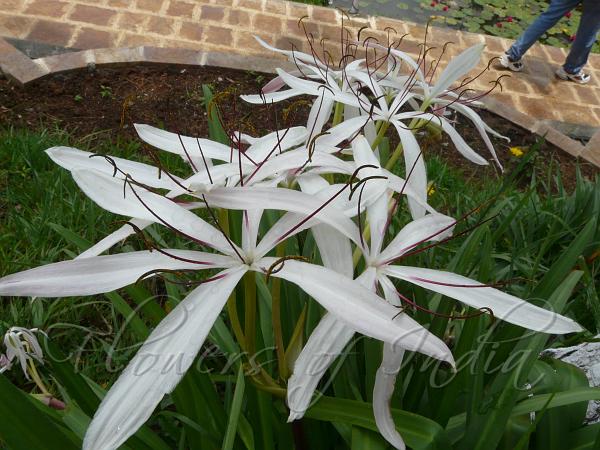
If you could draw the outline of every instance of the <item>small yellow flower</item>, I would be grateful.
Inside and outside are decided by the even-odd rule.
[[[519,157],[523,156],[524,152],[524,150],[520,147],[511,147],[509,150],[514,156]]]
[[[434,186],[433,183],[429,183],[428,186],[427,191],[427,195],[430,196],[434,195],[436,191]]]

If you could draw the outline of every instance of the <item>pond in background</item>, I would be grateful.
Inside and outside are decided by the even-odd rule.
[[[420,23],[426,23],[433,15],[434,19],[433,25],[444,26],[456,29],[514,39],[547,7],[548,2],[544,0],[451,0],[445,1],[429,0],[359,0],[359,14],[383,16]],[[568,47],[570,43],[575,37],[581,13],[578,7],[563,18],[540,39],[542,43],[559,47]],[[333,0],[331,6],[349,10],[352,4],[352,0]],[[600,53],[600,44],[597,40],[592,51]]]

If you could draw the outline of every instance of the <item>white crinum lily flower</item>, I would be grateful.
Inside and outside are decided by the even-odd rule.
[[[43,365],[43,352],[35,334],[42,332],[36,328],[30,329],[22,327],[11,327],[5,334],[3,341],[6,349],[5,355],[2,355],[3,359],[2,367],[0,367],[0,373],[10,369],[14,360],[18,360],[21,368],[26,378],[29,379],[28,364],[35,360]]]
[[[0,278],[0,295],[57,297],[95,294],[112,291],[161,270],[185,270],[222,269],[219,273],[192,291],[156,328],[109,391],[95,415],[84,440],[84,449],[104,450],[117,448],[149,418],[154,408],[166,393],[170,393],[193,361],[218,315],[235,286],[247,271],[268,272],[277,259],[263,256],[282,239],[303,228],[285,226],[297,224],[297,217],[287,214],[263,238],[260,244],[255,246],[260,216],[252,212],[275,204],[288,203],[298,215],[314,214],[312,218],[344,232],[349,237],[358,241],[356,225],[344,214],[329,207],[313,213],[320,202],[305,193],[273,189],[271,200],[266,198],[264,190],[253,196],[251,188],[236,188],[247,194],[245,202],[230,188],[215,188],[205,194],[208,204],[219,204],[226,201],[225,193],[229,194],[234,206],[247,211],[241,249],[216,229],[188,210],[169,199],[106,173],[88,169],[72,169],[74,180],[91,199],[111,212],[141,220],[158,222],[193,241],[215,249],[219,254],[188,250],[160,249],[85,258],[51,264]],[[411,319],[391,320],[395,309],[351,279],[316,265],[287,260],[281,269],[272,275],[296,283],[345,324],[370,336],[390,344],[421,351],[435,358],[452,362],[452,356],[445,345]],[[278,191],[282,198],[274,197]]]
[[[379,81],[363,72],[356,71],[348,75],[361,82],[365,89],[369,89],[376,98],[375,104],[365,100],[366,96],[360,94],[354,95],[331,89],[326,91],[334,100],[355,108],[370,110],[368,115],[363,115],[344,121],[335,128],[338,133],[352,136],[359,132],[370,121],[386,122],[393,125],[402,143],[406,172],[412,171],[416,180],[426,180],[426,171],[423,157],[413,129],[416,125],[431,122],[441,127],[448,135],[459,152],[470,161],[480,165],[485,165],[489,163],[473,150],[445,118],[432,113],[421,111],[400,111],[409,99],[415,96],[411,94],[405,95],[400,92],[393,96],[390,104],[388,104],[387,97]],[[304,94],[313,95],[318,92],[320,84],[314,81],[297,78],[280,70],[278,72],[285,82]],[[409,184],[414,184],[409,179]]]
[[[370,42],[369,45],[384,51],[389,51],[389,66],[397,69],[391,70],[383,77],[379,78],[380,85],[398,93],[410,91],[412,95],[407,100],[415,110],[426,110],[429,106],[437,116],[441,116],[440,112],[448,108],[453,109],[467,118],[473,123],[498,166],[502,168],[489,137],[488,133],[510,142],[509,138],[500,134],[487,125],[475,111],[466,104],[477,106],[481,104],[470,98],[463,98],[461,93],[449,88],[464,76],[476,68],[480,61],[484,47],[481,43],[468,48],[450,61],[437,79],[436,83],[432,87],[426,80],[421,70],[421,66],[408,55],[393,48],[389,49],[379,44]],[[402,62],[407,62],[412,73],[408,76],[398,74]],[[461,84],[468,84],[468,80]],[[420,106],[416,100],[421,101]]]
[[[581,327],[572,320],[548,310],[544,309],[466,277],[449,272],[406,266],[392,265],[395,261],[414,251],[420,245],[426,242],[443,240],[450,237],[457,220],[440,214],[430,214],[408,223],[384,249],[380,250],[386,230],[373,224],[385,224],[388,219],[387,198],[383,205],[374,202],[367,206],[367,214],[371,229],[371,252],[367,257],[367,267],[357,280],[374,292],[379,286],[389,304],[399,307],[403,304],[400,296],[390,278],[398,278],[460,301],[474,308],[491,310],[496,318],[536,331],[559,334],[581,331]],[[311,335],[296,362],[293,374],[288,383],[288,405],[290,409],[289,421],[301,418],[309,406],[314,392],[321,378],[335,358],[353,338],[354,330],[335,319],[331,314],[326,314]],[[373,397],[374,414],[378,428],[383,436],[397,449],[405,449],[403,441],[396,429],[389,408],[389,404],[402,362],[404,350],[402,346],[392,347],[384,344],[383,361],[376,375]],[[349,247],[349,242],[333,229],[322,226],[311,229],[325,265],[330,264],[333,269],[351,276],[353,271],[351,251],[341,252],[339,248]],[[316,189],[326,181],[312,179],[312,185],[303,190]]]
[[[313,104],[313,110],[326,105],[321,119],[330,115],[334,102],[339,102],[359,114],[347,119],[336,128],[345,135],[352,135],[364,129],[372,144],[375,135],[367,130],[376,120],[394,125],[402,144],[406,170],[413,172],[414,176],[408,180],[416,190],[415,181],[425,180],[419,193],[426,196],[426,172],[422,154],[414,134],[414,127],[430,122],[440,127],[450,138],[459,152],[474,164],[487,165],[487,161],[471,148],[443,115],[436,113],[440,106],[453,108],[470,119],[478,130],[497,164],[501,167],[487,132],[502,137],[488,127],[474,111],[456,99],[460,96],[448,88],[476,67],[482,54],[483,45],[475,45],[451,60],[432,87],[428,84],[418,64],[407,55],[393,48],[389,49],[388,58],[408,63],[415,76],[400,76],[392,70],[384,75],[367,69],[363,60],[354,61],[341,70],[324,69],[305,54],[298,64],[308,72],[300,74],[307,78],[301,78],[278,68],[278,80],[290,87],[283,98],[278,91],[271,93],[267,101],[276,101],[296,95],[304,94],[318,97]],[[243,96],[245,100],[255,103],[264,102],[267,94],[260,96]],[[415,106],[420,99],[421,105],[414,111],[400,111],[406,103]],[[370,91],[375,101],[370,100],[360,91],[359,86]],[[279,51],[291,57],[295,56],[297,52]],[[260,41],[268,48],[278,51]],[[426,111],[433,106],[432,112]]]
[[[316,143],[310,160],[306,146],[297,147],[306,139],[306,127],[295,127],[278,130],[260,138],[240,134],[241,141],[251,145],[244,152],[211,140],[192,137],[170,132],[147,125],[136,124],[135,128],[144,141],[161,150],[180,155],[190,166],[195,173],[185,180],[149,165],[124,159],[110,155],[98,155],[68,147],[55,147],[45,150],[49,157],[60,166],[70,171],[77,169],[89,169],[124,178],[126,174],[138,182],[154,188],[168,190],[167,197],[172,198],[188,193],[188,189],[205,191],[215,186],[235,186],[240,184],[240,176],[245,187],[271,180],[280,180],[301,167],[305,170],[317,168],[322,173],[352,174],[353,166],[332,154],[337,148]],[[132,226],[124,225],[81,254],[79,259],[98,255],[135,232]],[[156,221],[132,219],[130,223],[141,230]],[[186,207],[192,209],[205,206],[200,202]],[[338,134],[337,141],[330,139],[333,145],[346,138]],[[213,167],[212,159],[223,162]]]

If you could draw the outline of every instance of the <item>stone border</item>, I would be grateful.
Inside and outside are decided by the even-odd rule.
[[[269,73],[273,73],[276,67],[288,68],[292,66],[287,60],[208,51],[200,51],[178,48],[162,48],[147,46],[124,48],[111,48],[88,50],[73,52],[31,60],[5,40],[0,37],[0,70],[10,79],[21,85],[26,84],[51,74],[100,65],[115,65],[132,63],[171,64],[197,66],[212,66]],[[559,148],[576,158],[580,158],[600,168],[600,129],[595,134],[586,146],[558,131],[542,120],[537,120],[492,97],[485,97],[482,102],[486,109],[544,138]]]

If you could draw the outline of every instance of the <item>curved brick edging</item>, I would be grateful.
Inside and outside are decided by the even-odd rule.
[[[293,65],[286,60],[211,51],[200,51],[177,48],[161,48],[146,46],[127,48],[111,48],[87,50],[67,53],[31,60],[0,37],[0,68],[5,75],[20,84],[25,84],[41,78],[50,74],[104,65],[133,64],[169,64],[199,66],[212,66],[269,73],[273,73],[276,67],[289,68]],[[539,135],[576,158],[582,158],[600,168],[600,130],[585,147],[580,143],[561,133],[541,120],[537,120],[512,108],[496,98],[487,97],[482,100],[487,109],[522,127]]]

